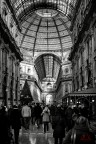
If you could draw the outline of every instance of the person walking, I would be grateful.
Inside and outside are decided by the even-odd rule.
[[[33,102],[31,106],[31,121],[32,125],[35,125],[35,103]]]
[[[21,128],[21,112],[15,104],[13,107],[13,111],[11,113],[11,122],[12,128],[14,131],[14,136],[15,144],[19,144],[18,140],[19,138],[19,132]]]
[[[35,123],[38,129],[40,127],[40,123],[41,117],[42,109],[39,103],[36,103],[35,110],[34,108],[35,112]]]
[[[26,102],[25,105],[22,107],[22,111],[21,111],[24,123],[24,126],[26,130],[29,129],[30,122],[31,114],[31,109]]]
[[[59,115],[56,117],[55,117],[53,125],[52,123],[53,134],[54,140],[54,144],[62,144],[64,136],[65,136],[65,127],[66,123],[65,122],[65,118]]]
[[[72,116],[74,112],[72,105],[69,105],[65,112],[66,124],[66,129],[67,133],[70,129],[72,129],[73,124],[72,123]]]
[[[44,126],[44,133],[46,133],[49,129],[49,124],[48,126],[50,119],[50,111],[47,105],[46,105],[44,109],[43,110],[41,116],[42,114],[42,118]]]
[[[0,144],[10,144],[10,140],[11,141],[9,133],[10,133],[10,125],[7,113],[4,106],[0,106]]]

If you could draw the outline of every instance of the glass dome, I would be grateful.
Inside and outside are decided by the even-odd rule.
[[[40,55],[45,54],[55,54],[62,61],[60,62],[68,61],[68,56],[70,52],[72,45],[72,41],[70,29],[71,21],[72,16],[76,1],[77,0],[26,0],[10,0],[11,4],[12,8],[13,6],[15,16],[19,23],[21,28],[21,40],[20,49],[23,55],[25,60],[33,61],[34,64],[34,62]],[[41,56],[39,59],[40,61],[37,65],[35,61],[35,65],[38,71],[41,80],[47,77],[51,77],[57,79],[59,72],[54,77],[53,71],[56,71],[53,69],[56,69],[56,65],[59,63],[55,60],[55,56],[45,58],[45,56]],[[42,77],[41,75],[39,71],[40,66],[41,68],[42,66],[42,73],[44,73]],[[48,67],[49,67],[49,71],[47,72]],[[47,61],[47,65],[46,67],[46,62],[44,61]]]
[[[70,21],[68,20],[66,16],[65,17],[60,14],[56,15],[53,17],[42,17],[40,16],[35,12],[31,14],[31,16],[24,21],[21,26],[22,26],[22,30],[21,35],[22,36],[20,48],[23,54],[25,55],[36,56],[38,51],[38,53],[45,52],[53,52],[58,53],[63,55],[63,52],[70,50],[72,45],[71,34],[69,30],[70,25]]]

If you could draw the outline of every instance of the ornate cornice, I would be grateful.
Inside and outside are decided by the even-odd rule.
[[[16,23],[18,29],[21,33],[21,27],[20,29],[19,21],[18,21],[14,12],[14,10],[12,6],[11,5],[9,0],[5,0],[11,12],[12,16]]]
[[[21,59],[19,60],[22,61],[23,60],[23,56],[21,52],[20,51],[20,50],[15,41],[13,37],[12,37],[8,28],[3,21],[1,17],[1,14],[0,17],[0,28],[1,36],[4,42],[4,43],[9,44],[10,48],[10,50],[16,54],[17,58]]]
[[[90,26],[90,24],[92,21],[93,20],[91,16],[92,16],[96,8],[96,1],[94,0],[90,0],[90,1],[87,8],[88,13],[86,14],[87,13],[84,14],[83,23],[81,22],[82,23],[82,27],[78,33],[77,39],[73,46],[72,50],[71,48],[70,60],[72,61],[73,58],[75,53],[78,49],[79,42],[80,43],[83,41],[84,37],[84,32],[86,36],[88,30]],[[74,21],[75,23],[75,18]]]
[[[71,24],[70,30],[72,31],[73,29],[74,23],[75,23],[78,12],[79,6],[80,8],[81,1],[79,0],[77,0],[75,7],[74,13],[73,14],[73,18]]]

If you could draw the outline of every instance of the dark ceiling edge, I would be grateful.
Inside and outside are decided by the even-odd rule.
[[[57,55],[50,53],[44,53],[46,54],[42,54],[37,57],[34,62],[35,64],[36,62],[37,61],[41,58],[45,56],[53,56],[53,58],[56,58],[61,65],[61,60],[60,59]]]

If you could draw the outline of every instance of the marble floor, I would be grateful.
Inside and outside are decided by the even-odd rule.
[[[54,144],[53,133],[51,126],[51,124],[49,124],[49,131],[48,132],[44,134],[43,131],[43,125],[41,125],[39,129],[35,126],[37,125],[33,126],[35,125],[30,125],[30,126],[29,130],[26,130],[22,127],[21,131],[20,129],[19,144]]]

